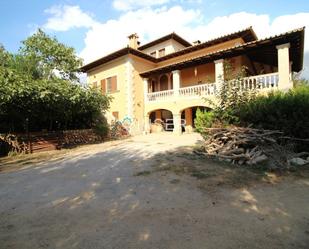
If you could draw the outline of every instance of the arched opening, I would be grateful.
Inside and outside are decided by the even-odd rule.
[[[163,91],[168,90],[168,77],[166,75],[162,75],[160,78],[160,91]]]
[[[197,109],[199,109],[203,111],[210,111],[211,109],[211,108],[203,106],[196,106],[192,107],[189,107],[185,109],[181,112],[181,119],[184,120],[184,125],[186,133],[187,132],[191,132],[194,130],[195,126],[195,122]]]
[[[166,131],[173,131],[174,126],[173,123],[173,115],[171,111],[164,109],[157,109],[159,110],[155,110],[149,113],[150,128],[150,132],[152,133],[156,133]]]

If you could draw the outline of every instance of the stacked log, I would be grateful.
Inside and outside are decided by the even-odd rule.
[[[12,134],[0,134],[0,156],[6,156],[10,153],[8,152],[15,153],[26,153],[30,150],[25,142],[18,141],[18,137],[16,135]]]
[[[206,128],[203,134],[205,139],[204,148],[206,155],[209,156],[214,157],[240,165],[244,164],[251,165],[259,164],[275,158],[277,162],[276,163],[280,165],[288,163],[289,152],[284,152],[283,158],[280,151],[284,149],[278,141],[283,135],[281,131],[273,130],[266,130],[238,127],[233,127],[229,128]]]

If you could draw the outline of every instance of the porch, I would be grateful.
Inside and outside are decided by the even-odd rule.
[[[180,111],[180,115],[167,109],[159,109],[149,112],[149,116],[147,118],[149,121],[149,132],[152,133],[169,132],[173,132],[176,127],[182,131],[180,132],[192,133],[195,128],[195,122],[196,114],[198,109],[202,111],[208,111],[211,109],[203,106],[191,106],[193,107],[188,107]]]
[[[220,86],[214,82],[212,83],[199,83],[195,85],[185,87],[181,87],[177,89],[171,89],[160,91],[148,92],[146,96],[146,102],[161,101],[170,101],[179,100],[187,98],[213,97],[217,92]],[[239,82],[239,86],[240,90],[251,89],[256,89],[263,91],[279,90],[279,75],[276,71],[275,73],[271,73],[253,76],[243,78],[241,82]]]
[[[173,101],[188,98],[198,98],[207,96],[211,97],[215,95],[223,81],[233,81],[232,79],[238,76],[241,71],[245,70],[245,76],[239,83],[240,90],[247,89],[257,89],[263,91],[278,90],[287,90],[293,87],[292,78],[292,72],[294,68],[294,56],[290,56],[290,43],[286,43],[275,46],[273,43],[266,47],[258,47],[253,50],[239,52],[233,51],[234,54],[230,53],[227,58],[215,60],[216,56],[211,60],[212,55],[207,55],[177,63],[156,68],[141,74],[144,80],[144,96],[145,102],[168,101]],[[227,73],[226,65],[230,66],[230,72]]]
[[[209,103],[206,103],[205,98],[212,102],[216,102],[216,94],[224,81],[233,84],[237,83],[240,90],[251,89],[256,89],[260,92],[266,92],[274,90],[281,90],[285,91],[293,87],[292,77],[293,63],[290,59],[289,54],[290,43],[277,46],[269,48],[269,63],[260,60],[260,51],[252,51],[249,53],[212,61],[195,60],[183,62],[183,64],[175,64],[152,70],[140,75],[144,77],[145,121],[145,132],[149,131],[149,115],[154,110],[166,109],[171,111],[173,123],[173,132],[180,133],[183,131],[181,117],[183,110],[196,106],[200,106],[210,108]],[[234,80],[242,69],[245,68],[247,77],[243,77],[239,80]],[[232,69],[230,75],[226,75],[226,61],[230,64]]]

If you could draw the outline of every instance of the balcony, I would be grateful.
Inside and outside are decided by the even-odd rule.
[[[147,93],[146,101],[150,102],[161,101],[170,101],[174,99],[186,99],[204,97],[211,96],[215,96],[218,89],[218,84],[214,83],[209,83],[205,84],[201,84],[188,87],[181,87],[177,89],[168,90],[149,93]],[[239,85],[240,89],[256,89],[256,88],[260,91],[268,91],[275,90],[279,88],[279,77],[278,73],[271,73],[269,74],[259,75],[243,78]],[[232,84],[237,82],[231,81]]]
[[[215,95],[214,94],[216,90],[216,85],[217,84],[214,83],[210,84],[206,84],[187,87],[179,88],[178,91],[174,89],[172,90],[161,91],[150,93],[147,94],[147,101],[159,101],[170,100],[173,98],[178,98],[195,97],[211,95]]]

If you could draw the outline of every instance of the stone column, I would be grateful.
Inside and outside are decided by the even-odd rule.
[[[148,93],[148,78],[143,78],[144,92],[144,102],[148,101],[147,95]]]
[[[174,126],[173,133],[179,135],[182,133],[181,121],[181,117],[180,113],[173,113],[173,124]]]
[[[289,53],[290,43],[285,43],[287,44],[284,44],[276,46],[277,50],[278,58],[278,66],[279,84],[278,82],[279,89],[283,90],[287,90],[293,87],[292,79],[291,81],[290,78],[290,66]]]
[[[145,114],[145,107],[147,100],[148,102],[148,98],[147,96],[149,88],[148,83],[148,78],[143,78],[143,82],[144,96],[144,101],[143,105],[144,111],[144,132],[142,133],[146,134],[150,133],[149,116],[146,112]]]
[[[132,59],[129,57],[128,56],[126,63],[126,84],[125,82],[126,90],[126,94],[127,116],[131,119],[133,120],[135,117],[134,118],[135,108],[134,102],[135,96],[134,83],[133,79],[134,75],[134,69]]]
[[[225,60],[222,59],[214,61],[215,65],[215,81],[217,89],[220,89],[221,85],[224,80],[224,61]]]
[[[173,73],[172,78],[173,76],[173,85],[174,95],[177,96],[179,95],[179,90],[181,82],[180,75],[180,70],[176,70],[171,73]]]

